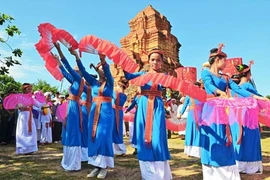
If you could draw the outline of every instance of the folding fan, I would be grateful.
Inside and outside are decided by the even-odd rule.
[[[39,91],[34,94],[34,95],[37,100],[41,103],[42,103],[46,102],[46,98],[42,92],[43,91]]]
[[[105,55],[112,60],[116,64],[126,71],[131,73],[136,71],[139,67],[125,52],[109,41],[103,40],[97,37],[92,35],[88,35],[88,36],[83,37],[79,43],[79,48],[80,54],[81,56],[81,52],[85,52],[89,53],[96,54],[99,52]]]
[[[44,53],[51,50],[54,47],[52,37],[53,39],[53,32],[54,34],[57,30],[54,26],[49,23],[43,23],[38,26],[38,31],[40,32],[40,36],[43,38],[35,45],[37,49],[40,53]]]
[[[199,124],[202,125],[210,126],[212,124],[218,124],[231,125],[235,123],[237,123],[252,129],[258,128],[259,121],[258,123],[259,109],[258,104],[256,99],[252,98],[210,98],[212,99],[208,99],[205,103],[202,103],[198,106],[201,106],[202,110],[201,118],[199,120]]]
[[[49,52],[45,53],[42,53],[40,54],[42,58],[43,58],[47,65],[51,67],[52,68],[56,68],[57,66],[58,65],[56,60],[54,56]]]
[[[266,126],[270,127],[270,101],[268,101],[258,100],[259,110],[259,123],[260,123]]]
[[[134,122],[135,115],[130,112],[126,112],[128,113],[124,113],[124,118],[123,118],[125,122]]]
[[[170,118],[171,119],[166,119],[166,127],[168,130],[175,131],[182,131],[186,129],[186,120],[181,119],[181,120]]]
[[[151,82],[154,84],[159,84],[165,87],[168,87],[174,90],[179,91],[184,94],[189,96],[202,102],[205,102],[207,97],[206,92],[202,89],[199,88],[199,87],[188,81],[182,80],[169,75],[167,75],[163,73],[147,73],[131,80],[130,83],[134,85],[143,86],[149,82]]]
[[[16,107],[19,103],[20,104],[24,106],[29,106],[33,104],[33,100],[32,97],[27,94],[11,94],[4,98],[4,100],[3,105],[5,109],[16,109]]]
[[[56,29],[56,27],[49,23],[43,23],[38,26],[38,30],[40,34],[40,35],[42,38],[46,38],[50,37],[51,40],[52,36],[52,32]]]
[[[57,29],[57,31],[54,31],[53,34],[52,38],[53,42],[60,41],[62,44],[68,48],[72,47],[73,51],[74,50],[78,48],[78,43],[70,33],[62,29]]]
[[[197,72],[195,67],[180,67],[176,69],[175,70],[175,71],[177,75],[177,79],[189,81],[193,83],[195,83],[197,80]]]
[[[46,69],[50,72],[55,79],[61,81],[63,78],[63,76],[59,68],[57,67],[53,68],[48,64],[46,63],[45,65]]]
[[[66,119],[68,110],[68,101],[65,101],[64,103],[58,106],[57,111],[57,116],[59,116],[61,120],[62,120]]]

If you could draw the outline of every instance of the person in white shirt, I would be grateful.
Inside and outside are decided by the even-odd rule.
[[[186,122],[189,109],[189,107],[187,107],[183,113],[181,113],[185,99],[185,97],[182,97],[180,100],[180,105],[178,106],[177,113],[177,118],[181,120],[182,121]],[[179,131],[178,133],[181,139],[184,140],[185,138],[185,130],[183,131]]]
[[[43,108],[41,108],[43,112],[41,116],[42,129],[41,132],[41,138],[40,142],[41,144],[52,143],[52,118],[51,107],[49,103],[51,100],[51,93],[47,92],[44,94],[46,98],[46,104],[41,107]]]

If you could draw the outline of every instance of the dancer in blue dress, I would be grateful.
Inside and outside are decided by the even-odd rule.
[[[81,161],[84,162],[88,161],[88,119],[92,100],[91,89],[90,85],[86,82],[85,82],[83,90],[81,97],[80,106],[81,104],[82,118],[82,123],[81,142]],[[69,73],[65,70],[65,68],[59,65],[61,72],[71,85],[76,77],[74,77]],[[81,76],[77,66],[75,68],[79,75]],[[55,57],[59,63],[60,64],[61,64],[56,55]],[[95,75],[91,75],[95,78],[97,77]]]
[[[203,176],[205,180],[219,180],[241,179],[236,165],[234,154],[234,150],[232,145],[230,145],[230,138],[226,137],[231,134],[226,133],[226,127],[228,130],[229,126],[212,124],[211,126],[201,126],[201,159],[203,170]],[[209,64],[210,62],[210,70],[202,70],[202,78],[206,92],[206,93],[210,95],[223,97],[227,97],[226,89],[227,87],[240,94],[243,96],[248,97],[252,96],[256,98],[261,98],[241,88],[231,80],[231,79],[227,81],[224,77],[219,74],[220,69],[221,71],[226,66],[225,62],[227,55],[220,49],[215,48],[210,51]]]
[[[128,85],[128,81],[124,79],[120,79],[120,80],[117,84],[116,89],[113,95],[113,107],[114,119],[113,136],[112,134],[113,140],[113,146],[114,154],[121,155],[126,154],[126,147],[123,141],[123,115],[124,115],[123,111],[123,107],[127,99],[127,96],[124,92]]]
[[[238,124],[234,124],[232,127],[233,142],[235,151],[235,155],[236,163],[238,167],[240,173],[254,174],[255,173],[262,173],[263,170],[262,161],[261,143],[260,136],[260,131],[259,127],[254,129],[251,129],[244,126],[239,126]],[[251,72],[250,67],[244,64],[240,65],[239,64],[236,68],[240,74],[240,79],[239,86],[244,89],[255,95],[261,96],[254,87],[249,81],[251,80]],[[232,92],[232,96],[236,96],[234,94],[238,97],[243,97],[243,96]],[[240,128],[242,128],[242,131],[240,131]],[[243,132],[240,135],[239,132]],[[238,143],[238,141],[240,137],[240,141]]]
[[[170,159],[170,156],[168,148],[165,117],[165,111],[163,102],[162,97],[162,87],[159,85],[150,82],[145,85],[141,87],[141,91],[139,101],[138,99],[138,104],[136,120],[136,132],[138,157],[142,178],[147,180],[151,179],[155,180],[168,179],[172,179],[171,171],[168,160]],[[155,73],[160,72],[163,61],[163,53],[159,50],[153,50],[149,53],[148,58],[150,66],[150,72]],[[132,74],[125,72],[125,77],[129,80],[138,77],[146,72],[140,72]]]
[[[185,140],[184,153],[188,155],[189,156],[200,158],[200,132],[199,127],[197,122],[201,114],[201,112],[199,109],[195,109],[197,104],[201,103],[198,100],[190,98],[189,96],[186,96],[185,99],[180,115],[184,114],[185,110],[189,105],[189,109],[187,118],[186,131]],[[196,116],[195,114],[196,112]],[[197,121],[196,120],[197,117]]]
[[[138,101],[140,96],[136,95],[135,96],[132,101],[128,108],[127,107],[126,113],[131,111],[134,107],[136,109],[134,114],[134,118],[133,122],[128,122],[130,123],[129,127],[130,131],[130,136],[132,136],[131,141],[132,146],[134,149],[133,155],[137,155],[137,149],[136,134],[136,121],[137,111],[137,107]],[[131,129],[133,129],[132,132],[131,134]]]
[[[106,63],[104,55],[100,54],[100,62],[95,68],[99,75],[99,79],[98,81],[89,74],[85,69],[79,58],[78,54],[76,52],[76,61],[79,68],[86,81],[87,81],[92,88],[92,94],[93,100],[89,117],[88,126],[88,158],[88,164],[95,166],[91,173],[86,176],[91,177],[105,178],[107,174],[107,167],[114,168],[114,157],[112,145],[112,139],[113,121],[111,120],[113,116],[112,100],[114,84],[114,81],[110,71],[109,65]]]
[[[80,97],[83,91],[84,86],[84,82],[80,75],[78,71],[77,72],[71,67],[66,59],[63,54],[60,47],[59,43],[55,43],[55,46],[59,54],[61,61],[67,70],[70,74],[67,73],[62,65],[58,60],[59,67],[63,75],[72,82],[69,91],[70,89],[68,108],[68,114],[65,122],[63,122],[62,140],[63,148],[63,158],[61,164],[64,169],[68,171],[77,171],[81,169],[81,142],[82,122],[82,116],[80,104]],[[71,54],[73,54],[72,50],[70,49]]]
[[[91,107],[92,99],[92,95],[91,93],[92,89],[90,85],[86,82],[85,83],[85,87],[83,92],[81,96],[81,104],[83,119],[83,124],[82,141],[81,145],[82,155],[82,162],[87,162],[88,160],[88,134],[88,120]],[[95,78],[94,76],[91,77]]]

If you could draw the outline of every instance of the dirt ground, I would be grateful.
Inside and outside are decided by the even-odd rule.
[[[35,179],[57,179],[61,180],[72,179],[86,179],[86,175],[91,171],[92,167],[86,163],[82,163],[82,170],[78,172],[67,172],[62,169],[60,165],[62,154],[62,145],[53,143],[52,144],[40,146],[38,152],[32,155],[21,155],[19,156],[15,154],[15,144],[11,144],[3,146],[0,146],[0,179],[9,179],[7,180],[16,179],[28,180]],[[183,152],[184,144],[183,146],[184,141],[179,139],[177,135],[173,135],[171,139],[169,139],[169,147],[172,158],[170,162],[171,168],[173,175],[173,179],[190,180],[197,180],[202,179],[201,164],[199,159],[187,157]],[[136,156],[132,155],[133,150],[129,143],[127,143],[128,139],[126,137],[125,139],[127,146],[127,154],[124,156],[115,156],[115,168],[108,171],[107,179],[132,180],[141,179],[139,165]],[[266,179],[270,180],[270,132],[263,132],[262,138],[263,166],[264,170],[263,174],[257,175],[241,175],[243,180],[259,180]]]

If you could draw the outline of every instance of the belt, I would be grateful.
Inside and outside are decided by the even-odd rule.
[[[143,90],[141,91],[141,95],[149,96],[148,97],[147,108],[146,117],[145,134],[145,141],[146,143],[150,143],[152,140],[153,121],[154,109],[154,103],[155,97],[160,97],[162,96],[162,92],[161,91],[153,90]]]
[[[101,104],[104,102],[112,102],[112,98],[110,97],[101,96],[97,96],[93,98],[93,102],[97,103],[96,104],[96,107],[94,117],[94,119],[92,131],[92,139],[93,141],[96,135],[96,132],[98,124],[100,113]]]

